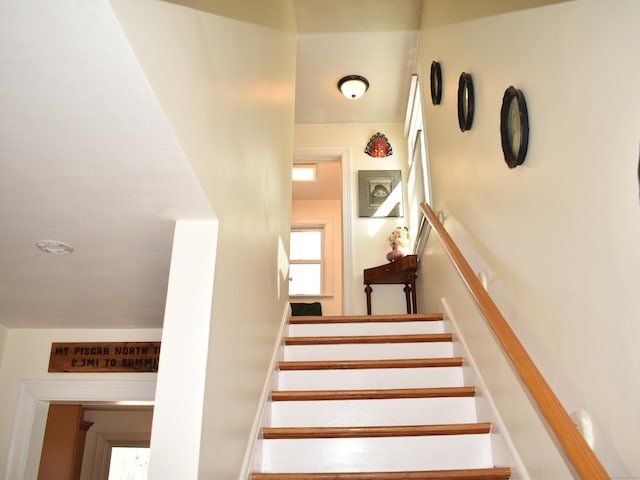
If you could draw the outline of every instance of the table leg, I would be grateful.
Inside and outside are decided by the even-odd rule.
[[[371,315],[372,314],[371,301],[371,297],[372,289],[370,285],[367,285],[365,288],[366,297],[367,309],[367,315]]]
[[[407,313],[409,314],[413,313],[411,311],[411,300],[412,290],[410,285],[409,284],[405,284],[404,291],[405,292],[406,304]]]
[[[411,274],[410,276],[410,280],[412,296],[412,313],[416,314],[417,312],[417,302],[416,285],[416,281],[417,275],[415,274]]]

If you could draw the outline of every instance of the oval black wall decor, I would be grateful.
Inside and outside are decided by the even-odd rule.
[[[515,168],[523,163],[527,153],[529,137],[529,127],[527,106],[525,98],[522,92],[511,85],[505,92],[503,98],[500,116],[500,126],[501,140],[505,161],[510,168]]]
[[[465,72],[460,74],[458,89],[458,119],[460,128],[462,132],[469,130],[472,126],[474,114],[474,96],[473,83],[471,75]]]
[[[438,105],[441,103],[442,93],[442,75],[441,66],[439,62],[433,61],[431,65],[430,80],[430,87],[431,97],[433,105]]]

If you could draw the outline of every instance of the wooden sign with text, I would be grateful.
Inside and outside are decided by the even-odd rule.
[[[160,342],[85,342],[81,343],[52,343],[49,367],[49,372],[157,372],[158,368],[160,348]]]

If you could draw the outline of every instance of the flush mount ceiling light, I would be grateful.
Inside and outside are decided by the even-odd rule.
[[[369,82],[365,77],[358,75],[349,75],[340,79],[338,83],[338,89],[342,92],[344,96],[350,99],[357,99],[364,95],[367,90],[369,86]]]
[[[62,242],[53,240],[44,240],[36,243],[37,248],[46,253],[54,255],[67,255],[71,254],[74,250],[71,246]]]

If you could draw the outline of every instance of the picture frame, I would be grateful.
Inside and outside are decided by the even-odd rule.
[[[403,200],[404,194],[403,189],[402,174],[401,170],[359,170],[358,175],[359,197],[359,217],[404,217]]]
[[[474,95],[473,81],[470,73],[462,72],[459,78],[458,95],[458,119],[460,130],[463,132],[470,130],[473,123],[475,104]]]
[[[529,125],[527,105],[524,95],[522,91],[510,85],[506,90],[503,97],[500,116],[500,121],[501,143],[505,161],[511,169],[523,164],[527,153],[529,140]]]
[[[442,71],[440,62],[433,61],[431,65],[430,74],[430,90],[432,102],[433,105],[440,105],[442,97]]]

